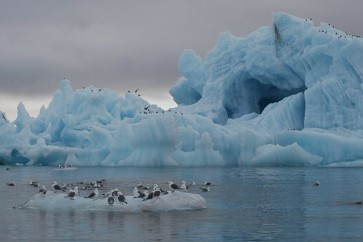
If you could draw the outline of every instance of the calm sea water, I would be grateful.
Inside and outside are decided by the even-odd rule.
[[[201,241],[363,241],[363,206],[354,203],[363,199],[363,170],[355,168],[148,168],[82,167],[74,171],[57,171],[50,167],[11,167],[9,171],[0,166],[0,210],[1,214],[0,227],[0,241],[184,241],[188,240]],[[132,195],[132,187],[140,181],[151,184],[157,183],[167,189],[166,180],[182,181],[202,183],[205,179],[217,184],[211,187],[211,192],[203,193],[197,185],[190,192],[199,193],[208,201],[208,209],[193,211],[128,213],[96,211],[45,211],[30,209],[15,209],[11,207],[24,203],[39,191],[27,184],[29,180],[36,180],[50,188],[51,184],[55,179],[59,183],[74,183],[85,180],[89,181],[105,178],[110,189],[118,187],[125,195]],[[311,185],[314,180],[319,180],[321,185],[317,187]],[[16,187],[8,187],[5,182],[16,182]]]

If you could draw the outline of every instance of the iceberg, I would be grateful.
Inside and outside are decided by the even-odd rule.
[[[122,97],[115,91],[90,86],[74,90],[69,80],[62,80],[47,108],[42,107],[37,118],[30,117],[23,104],[19,103],[17,119],[10,123],[3,112],[0,118],[0,164],[49,165],[70,164],[76,166],[242,166],[360,166],[363,159],[363,68],[362,62],[363,42],[360,37],[337,29],[328,23],[315,24],[312,20],[303,19],[284,13],[272,13],[272,24],[258,29],[246,37],[238,38],[227,32],[219,34],[215,47],[202,58],[192,50],[184,50],[179,61],[179,69],[182,76],[169,91],[178,106],[167,111],[133,93],[125,93]]]
[[[100,198],[96,200],[75,196],[73,201],[66,197],[64,193],[59,193],[47,192],[45,195],[37,194],[28,201],[23,204],[14,208],[26,208],[42,210],[50,210],[55,211],[66,210],[89,211],[89,210],[98,211],[108,211],[129,212],[133,213],[138,212],[145,212],[149,211],[156,212],[177,211],[198,210],[207,208],[207,202],[201,195],[197,194],[176,191],[159,197],[144,201],[139,198],[134,198],[131,196],[125,196],[127,204],[122,204],[117,201],[111,206],[107,203],[107,198]]]

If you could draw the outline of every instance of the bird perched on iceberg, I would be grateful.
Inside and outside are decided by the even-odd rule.
[[[190,186],[185,183],[187,182],[183,181],[182,180],[180,188],[186,191],[190,189],[189,188]]]
[[[153,192],[154,199],[155,198],[160,198],[161,192],[160,188],[158,187],[157,186]]]
[[[70,200],[74,200],[74,198],[76,195],[77,193],[78,195],[78,187],[76,186],[75,188],[70,190],[69,193],[64,197],[66,198],[70,198]]]
[[[181,190],[183,189],[178,186],[178,185],[171,181],[168,181],[169,188],[170,188],[173,193],[175,190]]]
[[[84,198],[93,198],[91,199],[96,200],[98,198],[99,194],[98,188],[95,188],[93,192],[92,192],[86,197]]]
[[[52,185],[54,192],[58,191],[62,191],[65,192],[65,190],[63,190],[63,188],[58,185],[56,181],[54,181]]]
[[[143,201],[152,199],[154,197],[154,193],[152,190],[151,192],[145,191],[145,199],[144,197]]]
[[[111,206],[113,206],[114,202],[114,196],[113,198],[112,194],[109,194],[107,200],[108,204]]]
[[[40,193],[43,197],[47,192],[47,190],[45,186],[43,185],[41,186],[43,187],[39,189],[38,193]]]
[[[146,194],[147,190],[143,190],[146,192],[141,191],[136,187],[134,187],[133,196],[135,198],[143,198],[146,196],[145,192]]]
[[[117,194],[118,198],[118,200],[121,204],[125,204],[123,203],[127,204],[127,202],[125,197],[122,193],[122,192],[119,191]]]

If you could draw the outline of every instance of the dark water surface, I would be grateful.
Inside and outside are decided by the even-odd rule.
[[[0,241],[184,241],[188,240],[201,241],[363,241],[363,206],[354,203],[363,199],[363,169],[355,168],[133,168],[111,167],[82,167],[74,171],[57,171],[50,167],[10,167],[10,171],[0,166],[0,206],[1,212]],[[30,209],[13,209],[13,205],[19,205],[30,199],[39,190],[27,184],[29,180],[36,180],[50,188],[53,181],[60,183],[74,183],[85,180],[91,181],[105,177],[109,190],[117,187],[126,195],[132,195],[132,189],[139,181],[152,185],[157,182],[162,188],[167,188],[166,181],[173,179],[179,182],[184,180],[188,183],[194,181],[199,184],[208,179],[217,185],[211,187],[211,192],[203,193],[198,186],[193,187],[190,192],[201,194],[207,201],[208,209],[193,211],[123,213],[113,211],[46,211]],[[8,187],[5,182],[16,182],[16,187]],[[312,186],[312,182],[320,180],[320,186]],[[90,192],[86,191],[83,196]]]

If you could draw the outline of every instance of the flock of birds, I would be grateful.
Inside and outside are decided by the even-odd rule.
[[[144,106],[144,110],[139,112],[141,114],[146,114],[144,115],[151,114],[158,114],[158,113],[162,114],[167,113],[172,113],[170,112],[177,114],[184,115],[182,114],[184,113],[180,112],[173,111],[169,109],[166,111],[163,110],[159,111],[154,111],[150,109],[150,106],[146,106],[145,108]],[[140,97],[142,95],[139,92],[140,89],[137,89],[133,92],[129,90],[126,92],[134,94]],[[100,92],[103,90],[101,88],[97,90]],[[92,93],[95,90],[91,89],[90,89]],[[87,87],[83,87],[84,90]]]
[[[172,113],[183,115],[183,114],[184,113],[180,112],[173,111],[169,109],[167,111],[161,110],[159,111],[158,109],[157,111],[151,110],[151,106],[150,105],[145,107],[144,107],[143,111],[140,111],[139,114],[146,114],[144,115],[151,114],[157,114],[161,113],[159,114],[169,113],[174,112]],[[133,93],[138,96],[140,97],[141,95],[138,93],[140,89],[137,89],[133,92],[132,92],[129,90],[127,91],[128,93]]]
[[[351,34],[347,32],[344,32],[344,34],[340,34],[337,32],[335,32],[335,36],[339,39],[340,38],[360,38],[360,36],[359,35]],[[327,34],[330,33],[326,30],[319,30],[317,31],[325,34]],[[333,28],[335,27],[333,26],[332,26]],[[333,34],[334,36],[334,33]]]
[[[141,94],[137,92],[140,90],[138,89],[137,88],[134,92],[135,95],[136,93],[138,97],[139,96],[140,98]],[[126,92],[131,93],[131,91],[129,90]]]
[[[344,34],[340,34],[337,32],[335,32],[335,36],[339,38],[362,38],[360,37],[362,36],[353,34],[346,32],[348,31],[344,31]],[[326,30],[319,30],[317,31],[325,34],[327,34],[330,33]],[[332,27],[330,28],[336,29],[335,26],[329,23],[328,22],[328,26]],[[309,19],[305,19],[306,22],[314,20],[311,18]]]
[[[110,206],[111,206],[117,201],[122,204],[127,204],[126,198],[124,194],[117,188],[110,190],[107,189],[107,184],[106,179],[100,179],[95,181],[89,182],[84,181],[73,184],[64,184],[60,185],[55,180],[51,186],[52,189],[48,191],[45,185],[41,185],[36,181],[29,181],[27,185],[37,188],[39,188],[38,192],[41,196],[45,196],[49,192],[60,193],[64,193],[66,199],[74,200],[76,196],[81,196],[80,190],[93,190],[85,196],[83,198],[96,200],[100,198],[105,199]],[[160,198],[160,196],[172,193],[177,190],[180,191],[188,192],[192,186],[198,186],[195,182],[188,184],[183,180],[180,185],[177,184],[172,181],[167,182],[169,190],[164,190],[156,184],[152,186],[148,185],[143,185],[140,181],[138,185],[133,187],[133,198],[138,198],[144,201],[152,199],[156,199]],[[212,186],[212,182],[206,181],[199,187],[202,192],[207,192],[211,191],[210,187]],[[15,186],[15,182],[10,182],[12,183],[7,183],[8,186]]]
[[[119,203],[123,204],[127,204],[126,198],[124,194],[117,188],[107,191],[106,185],[106,179],[100,179],[89,183],[85,181],[79,182],[75,185],[71,184],[67,184],[59,185],[55,180],[51,186],[54,193],[61,192],[65,194],[64,198],[72,200],[77,196],[80,196],[80,190],[94,190],[87,195],[83,198],[96,200],[100,197],[103,199],[107,198],[107,202],[110,206],[114,205],[116,198]],[[188,192],[190,188],[197,185],[194,181],[188,185],[185,181],[182,181],[180,185],[177,184],[172,181],[168,181],[167,183],[170,190],[164,190],[155,183],[152,187],[148,184],[144,186],[141,182],[137,185],[133,187],[133,198],[138,198],[144,201],[152,199],[156,199],[160,198],[160,196],[172,193],[177,190],[181,191]],[[28,185],[39,189],[38,193],[43,196],[49,192],[45,186],[40,184],[36,181],[29,181]],[[210,192],[211,190],[212,182],[208,181],[204,181],[203,186],[199,186],[199,189],[203,192]],[[320,186],[320,182],[318,180],[311,183],[312,186]],[[8,182],[7,185],[10,186],[16,186],[15,182]],[[363,201],[359,201],[354,204],[363,204]],[[106,190],[102,195],[99,190]]]
[[[170,109],[169,109],[166,111],[163,110],[159,111],[154,111],[150,109],[150,106],[146,106],[145,108],[144,106],[144,110],[139,112],[139,114],[146,114],[144,115],[151,114],[157,114],[172,113],[182,115],[184,114],[181,112],[173,111]]]

